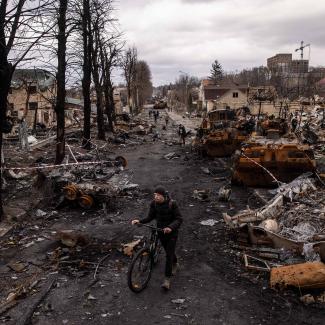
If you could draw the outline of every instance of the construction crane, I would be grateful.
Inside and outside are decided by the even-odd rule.
[[[300,57],[301,55],[301,60],[303,60],[303,54],[304,48],[309,47],[310,49],[310,44],[308,44],[304,45],[304,41],[301,41],[301,45],[299,49],[298,47],[295,51],[295,52],[300,51],[301,51]]]

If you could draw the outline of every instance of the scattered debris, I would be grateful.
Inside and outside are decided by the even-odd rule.
[[[47,215],[48,214],[40,209],[37,209],[35,213],[36,217],[43,217]]]
[[[199,223],[204,226],[213,226],[218,223],[220,222],[220,220],[210,219],[202,221]]]
[[[221,187],[219,190],[218,195],[219,201],[229,202],[228,201],[230,200],[231,192],[232,192],[231,187],[230,185],[228,185]]]
[[[245,254],[243,255],[245,266],[246,268],[252,270],[261,271],[270,272],[270,268],[269,264],[265,261],[261,259]]]
[[[13,263],[9,263],[7,266],[14,271],[19,273],[24,271],[28,265],[28,264],[20,262],[11,262]]]
[[[84,234],[80,232],[72,230],[61,230],[56,234],[56,238],[62,242],[62,244],[68,247],[73,247],[78,246],[76,245],[82,246],[86,245],[89,241],[89,238]]]
[[[210,170],[206,167],[201,167],[202,172],[207,175],[210,175]]]
[[[193,198],[197,199],[201,201],[207,201],[209,200],[210,192],[209,190],[194,190],[193,194]]]
[[[128,256],[132,256],[134,251],[136,247],[140,244],[141,240],[139,239],[140,240],[136,240],[130,243],[126,244],[123,245],[123,253]]]
[[[172,152],[168,154],[163,157],[168,160],[176,159],[180,158],[180,155],[175,152]]]
[[[306,305],[309,305],[315,303],[315,299],[311,294],[307,294],[305,295],[300,297],[300,301]]]
[[[180,299],[175,299],[171,300],[172,303],[177,304],[183,304],[185,301],[185,299],[178,298]]]

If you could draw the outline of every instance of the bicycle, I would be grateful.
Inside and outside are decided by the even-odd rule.
[[[129,266],[127,275],[128,285],[133,292],[138,293],[144,290],[147,286],[150,280],[152,271],[154,265],[158,263],[159,256],[161,249],[161,245],[158,237],[158,233],[163,231],[163,229],[143,224],[138,224],[138,226],[143,226],[151,229],[151,233],[150,240],[145,243],[144,247],[139,250],[135,255],[132,260]]]

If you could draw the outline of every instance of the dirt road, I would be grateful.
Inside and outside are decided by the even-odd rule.
[[[240,259],[231,249],[231,238],[227,233],[221,220],[223,210],[232,214],[246,206],[251,192],[241,188],[234,188],[231,203],[223,204],[215,200],[219,188],[227,183],[227,159],[204,160],[189,152],[189,147],[183,148],[176,144],[176,126],[169,126],[165,132],[161,129],[163,119],[158,126],[162,137],[160,141],[152,142],[149,137],[147,142],[140,146],[121,148],[118,153],[127,157],[129,163],[128,168],[133,175],[132,182],[139,184],[141,190],[139,196],[124,200],[115,214],[106,216],[100,212],[83,214],[69,211],[62,212],[66,217],[56,224],[56,228],[71,223],[85,228],[94,237],[112,243],[112,247],[119,248],[120,244],[130,241],[137,235],[143,234],[145,230],[132,227],[129,222],[132,218],[145,215],[155,186],[164,185],[178,202],[184,217],[184,223],[181,229],[178,248],[181,270],[172,282],[172,290],[167,293],[161,291],[160,286],[163,279],[164,257],[158,264],[148,287],[142,294],[133,294],[126,285],[126,272],[130,259],[114,248],[108,258],[99,269],[99,281],[93,283],[93,272],[73,276],[68,272],[55,273],[57,284],[51,291],[33,316],[33,324],[45,325],[50,324],[174,324],[230,324],[324,324],[324,310],[303,306],[292,292],[279,294],[268,289],[267,279],[258,274],[245,273]],[[9,313],[8,324],[17,324],[18,320],[31,303],[27,298],[20,306]],[[209,189],[211,193],[211,200],[206,202],[195,200],[192,196],[194,189]],[[54,243],[48,242],[34,251],[34,258],[46,255]],[[202,226],[199,221],[214,219],[218,221],[214,226]],[[179,155],[179,159],[167,160],[163,156],[173,151]],[[200,167],[208,167],[215,175],[206,175]],[[180,303],[174,299],[183,299]]]

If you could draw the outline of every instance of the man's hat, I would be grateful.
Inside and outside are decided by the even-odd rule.
[[[158,186],[154,191],[154,193],[160,194],[164,196],[166,195],[166,191],[164,187],[160,186]]]

